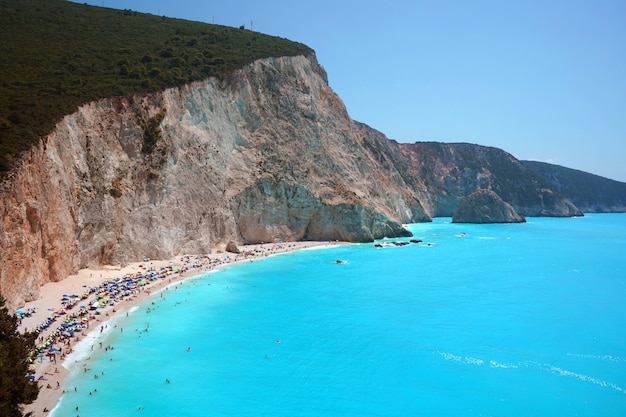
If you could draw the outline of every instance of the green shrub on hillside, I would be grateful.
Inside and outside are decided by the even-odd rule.
[[[0,171],[7,171],[21,152],[26,150],[51,130],[60,118],[75,111],[79,105],[99,98],[156,91],[212,76],[221,77],[257,59],[270,56],[291,56],[311,53],[311,49],[302,44],[242,29],[162,17],[125,10],[118,10],[89,6],[61,0],[0,0],[0,88]]]
[[[156,115],[150,118],[140,118],[139,123],[144,130],[143,144],[142,148],[142,152],[149,153],[153,151],[155,147],[158,142],[162,137],[162,131],[160,125],[163,120],[165,116],[165,110],[163,109]]]

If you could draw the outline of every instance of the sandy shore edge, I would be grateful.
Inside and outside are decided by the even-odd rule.
[[[89,321],[89,328],[73,334],[69,347],[59,343],[54,345],[65,354],[52,357],[44,356],[35,360],[35,376],[40,387],[38,398],[31,404],[24,406],[24,412],[32,412],[32,417],[45,417],[55,408],[68,387],[69,367],[77,364],[68,363],[67,355],[76,344],[94,332],[98,332],[102,323],[130,310],[131,307],[141,304],[144,299],[153,293],[173,283],[213,270],[218,270],[273,255],[307,249],[333,247],[348,243],[336,242],[304,241],[306,242],[286,242],[278,244],[264,244],[240,246],[241,255],[227,252],[208,255],[188,255],[166,260],[151,260],[144,262],[136,262],[120,267],[106,266],[101,269],[83,269],[61,281],[47,284],[41,287],[39,299],[24,304],[21,310],[34,309],[30,317],[24,317],[19,327],[20,331],[32,330],[45,321],[55,312],[62,308],[62,299],[64,295],[82,295],[90,288],[98,286],[107,280],[152,269],[157,271],[172,265],[174,271],[178,268],[183,268],[183,273],[173,273],[165,278],[155,280],[140,288],[135,293],[112,306],[105,306],[97,317]],[[64,320],[60,318],[54,323],[38,335],[44,340],[53,333]],[[70,312],[78,311],[81,306],[88,306],[94,297],[90,296],[77,302]]]

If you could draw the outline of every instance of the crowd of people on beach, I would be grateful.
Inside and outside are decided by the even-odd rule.
[[[91,323],[109,307],[115,312],[115,305],[125,299],[135,296],[151,285],[154,281],[172,277],[174,274],[181,275],[193,268],[199,268],[205,266],[206,262],[196,261],[192,262],[186,262],[181,266],[175,267],[171,264],[158,270],[151,267],[136,273],[108,279],[97,286],[86,289],[83,294],[64,294],[61,300],[61,307],[52,311],[51,315],[33,329],[39,336],[36,347],[30,356],[32,372],[36,369],[36,361],[43,362],[45,356],[51,361],[56,362],[56,356],[60,355],[63,360],[66,353],[71,353],[71,343],[76,333],[89,329]],[[35,377],[32,373],[29,378],[34,379]],[[53,330],[50,329],[57,324]]]
[[[115,314],[115,305],[124,299],[133,298],[143,291],[149,291],[153,283],[167,279],[171,281],[193,270],[205,271],[224,264],[270,254],[291,247],[281,244],[275,244],[268,247],[262,245],[246,251],[214,257],[206,256],[199,256],[194,259],[190,256],[182,256],[179,263],[169,262],[168,266],[154,267],[148,258],[144,259],[144,263],[139,265],[139,271],[119,277],[109,277],[97,286],[88,288],[81,294],[64,294],[59,309],[49,309],[53,312],[33,329],[38,335],[37,345],[30,355],[30,374],[26,376],[34,381],[37,364],[42,364],[45,358],[55,363],[58,355],[62,359],[72,351],[71,342],[79,340],[77,335],[90,328],[90,324],[102,314],[108,315],[109,307]],[[22,320],[35,312],[32,308],[15,312]],[[38,379],[45,379],[41,375]],[[56,328],[52,329],[57,324]]]
[[[57,360],[65,361],[68,354],[72,353],[77,343],[92,330],[107,328],[106,321],[119,310],[124,311],[129,306],[116,306],[123,300],[135,302],[155,290],[190,276],[237,263],[295,250],[336,244],[336,242],[282,242],[270,244],[264,243],[241,247],[227,248],[227,251],[212,255],[184,256],[172,261],[152,261],[146,258],[135,267],[121,266],[116,270],[120,271],[118,278],[111,275],[103,277],[107,270],[97,271],[89,271],[89,283],[100,282],[96,284],[83,285],[81,291],[71,290],[62,296],[58,307],[49,308],[55,304],[59,292],[52,298],[44,296],[41,300],[14,312],[19,317],[21,332],[33,331],[37,333],[37,344],[29,356],[30,368],[28,378],[35,381],[43,388],[50,391],[48,395],[39,395],[38,400],[28,406],[35,416],[43,416],[49,412],[49,406],[53,405],[66,391],[64,380],[67,374],[57,366]],[[42,321],[44,305],[50,313]],[[80,279],[77,283],[65,288],[76,288],[76,284],[80,286]],[[100,272],[100,281],[95,276]]]

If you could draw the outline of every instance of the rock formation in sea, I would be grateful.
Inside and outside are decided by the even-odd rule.
[[[452,220],[453,223],[521,223],[525,222],[525,218],[516,213],[512,206],[500,198],[494,191],[487,189],[479,189],[463,199],[460,205],[454,214]]]

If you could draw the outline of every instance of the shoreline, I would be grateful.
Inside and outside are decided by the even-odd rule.
[[[19,331],[33,330],[47,321],[51,324],[39,333],[37,344],[46,344],[46,353],[52,348],[54,353],[39,354],[33,361],[35,379],[40,387],[39,395],[34,402],[23,407],[25,413],[31,412],[33,417],[44,417],[49,415],[57,406],[61,398],[67,390],[71,367],[88,363],[89,357],[67,362],[74,359],[74,346],[90,338],[97,339],[108,321],[129,311],[132,307],[140,305],[146,298],[168,286],[195,276],[276,255],[307,249],[319,249],[348,244],[344,242],[303,241],[267,244],[243,245],[239,247],[241,254],[226,252],[208,255],[186,255],[167,260],[149,260],[145,262],[134,262],[122,267],[105,266],[100,269],[83,269],[61,281],[47,284],[41,287],[39,299],[24,304],[22,310],[34,309],[30,317],[24,317],[18,327]],[[90,308],[98,289],[117,278],[133,276],[148,275],[147,272],[161,272],[160,276],[137,287],[120,299],[112,299],[94,313]],[[74,315],[77,321],[79,311],[83,328],[72,333],[69,337],[59,336],[58,327]],[[68,308],[63,307],[62,302],[73,302],[72,306]],[[54,316],[54,322],[49,320]]]

